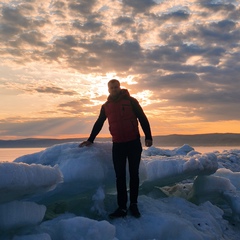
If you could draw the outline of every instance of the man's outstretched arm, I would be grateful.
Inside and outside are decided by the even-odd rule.
[[[106,119],[106,117],[103,106],[102,105],[99,116],[94,125],[93,126],[91,133],[88,139],[80,144],[79,147],[88,146],[90,146],[94,141],[96,137],[101,130]]]

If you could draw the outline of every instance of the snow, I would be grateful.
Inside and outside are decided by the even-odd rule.
[[[91,146],[79,148],[79,143],[71,142],[52,146],[40,152],[19,157],[13,162],[0,162],[0,239],[29,240],[42,240],[107,239],[119,240],[144,239],[186,240],[190,239],[203,240],[218,239],[235,240],[239,239],[240,225],[240,150],[236,149],[201,154],[187,144],[173,150],[152,147],[143,150],[140,168],[139,208],[142,214],[142,218],[136,219],[129,215],[125,218],[110,220],[107,215],[116,208],[115,176],[111,156],[111,142],[97,142]]]
[[[50,167],[42,165],[33,164],[29,165],[24,163],[11,163],[8,162],[0,164],[0,182],[1,196],[0,203],[17,198],[17,199],[29,194],[32,194],[38,192],[43,192],[47,190],[50,190],[55,188],[57,184],[63,181],[62,173],[60,171],[57,167]]]
[[[0,205],[0,229],[3,230],[9,230],[19,228],[23,226],[34,225],[41,222],[43,219],[46,209],[47,208],[43,205],[39,205],[33,202],[19,201],[11,201],[11,202],[3,204]]]

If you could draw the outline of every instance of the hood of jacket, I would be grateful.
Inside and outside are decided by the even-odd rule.
[[[130,97],[130,95],[127,89],[121,89],[119,94],[117,96],[113,96],[109,95],[107,99],[107,101],[111,102],[115,102],[120,100],[126,98]]]

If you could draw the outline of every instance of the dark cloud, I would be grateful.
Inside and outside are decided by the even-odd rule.
[[[134,11],[138,13],[139,12],[145,12],[151,8],[152,7],[156,5],[156,2],[152,0],[123,0],[122,3],[123,3],[123,7],[127,7],[125,6],[131,7]]]
[[[63,49],[75,47],[78,45],[78,40],[74,37],[76,36],[69,35],[65,35],[67,36],[63,36],[56,39],[53,43],[53,46],[54,44],[56,48],[61,48]]]
[[[80,1],[82,0],[71,0],[68,5],[69,9],[75,12],[83,15],[87,15],[92,13],[94,5],[95,5],[96,1],[97,0],[86,0]]]
[[[84,53],[79,55],[76,59],[71,59],[71,63],[68,63],[74,68],[82,69],[80,71],[90,71],[88,70],[94,71],[94,67],[100,67],[102,71],[106,72],[111,71],[127,71],[142,57],[141,48],[138,42],[126,41],[122,44],[114,40],[106,41],[99,41],[87,44],[80,43],[79,45],[82,49],[86,49]]]
[[[226,3],[212,0],[202,0],[200,3],[200,5],[208,9],[209,10],[216,12],[217,11],[232,11],[236,9],[234,8],[236,8],[234,4],[230,3]]]
[[[30,23],[30,22],[26,17],[22,15],[19,9],[6,6],[3,6],[2,10],[1,19],[1,25],[0,29],[1,41],[6,42],[10,39],[20,33],[21,33],[22,29],[25,28],[29,27]]]
[[[51,1],[53,2],[52,7],[53,8],[60,9],[64,8],[66,4],[65,3],[64,1]]]
[[[32,32],[27,32],[19,34],[18,38],[14,41],[12,41],[8,44],[12,44],[10,45],[17,47],[22,45],[27,44],[34,46],[41,47],[46,47],[46,43],[45,45],[44,40],[45,36],[41,33],[37,31],[30,31]]]
[[[30,15],[34,12],[34,8],[29,4],[23,4],[16,7],[7,6],[7,5],[3,6],[2,10],[2,14],[0,18],[1,22],[0,33],[2,43],[3,42],[10,43],[15,42],[15,46],[18,46],[17,41],[24,41],[30,43],[35,43],[32,45],[40,45],[38,46],[45,44],[39,40],[45,35],[37,30],[38,28],[42,28],[44,25],[49,23],[48,19],[39,16],[38,18],[33,17]]]
[[[221,31],[227,32],[230,31],[235,30],[237,26],[237,23],[234,21],[226,19],[223,20],[215,23],[212,23],[212,26],[215,27],[216,30]]]
[[[173,19],[177,21],[182,20],[188,20],[190,15],[188,11],[184,10],[178,10],[178,11],[170,13],[166,15],[168,20],[168,18],[169,18]]]
[[[100,22],[93,21],[91,20],[83,23],[79,22],[81,21],[75,20],[72,25],[73,27],[85,32],[90,32],[95,33],[96,31],[100,31],[102,26],[102,23]]]
[[[229,11],[228,14],[227,19],[232,19],[230,20],[238,21],[239,20],[240,12],[240,6],[237,6],[239,7],[235,7],[237,8],[232,11]]]
[[[88,99],[83,98],[85,99],[80,99],[76,101],[72,101],[60,104],[59,103],[59,107],[67,107],[76,108],[80,109],[78,108],[83,106],[82,105],[90,104],[92,102]]]
[[[67,8],[67,4],[63,1],[51,1],[50,7],[51,15],[58,16],[60,18],[65,19],[66,17]]]
[[[121,26],[128,25],[126,26],[133,24],[134,22],[132,18],[128,17],[121,16],[119,17],[114,19],[112,23],[112,25],[117,26]]]
[[[67,95],[72,96],[77,95],[79,94],[75,91],[71,90],[65,90],[59,87],[53,86],[41,86],[43,87],[38,87],[33,90],[40,93],[56,94],[61,95]]]
[[[199,86],[199,78],[197,74],[193,73],[174,73],[176,74],[172,74],[160,77],[159,81],[162,88],[179,88],[183,89],[194,88],[198,88]]]
[[[197,74],[193,73],[175,73],[173,74],[169,74],[164,76],[158,75],[152,76],[151,78],[147,78],[141,79],[141,83],[145,85],[144,87],[145,87],[155,92],[156,92],[157,97],[158,96],[162,95],[158,93],[167,92],[168,96],[164,96],[167,98],[168,97],[172,99],[175,98],[175,92],[177,91],[184,92],[188,89],[198,89],[202,83],[201,80]]]
[[[2,17],[3,21],[6,21],[15,25],[16,26],[24,27],[25,28],[29,27],[31,23],[29,19],[23,15],[22,15],[20,10],[18,8],[4,7],[3,6],[2,13]]]
[[[208,105],[203,108],[200,108],[197,112],[198,115],[202,117],[205,121],[213,122],[224,121],[230,121],[233,119],[239,120],[240,118],[240,113],[237,111],[236,110],[237,105],[235,103],[234,105],[224,104],[220,106],[221,105],[217,104],[215,105]]]
[[[159,22],[160,24],[164,24],[165,22],[170,20],[174,22],[177,21],[185,21],[189,19],[191,15],[190,16],[190,11],[187,10],[189,9],[178,9],[180,10],[169,12],[167,12],[160,15],[152,15],[152,16],[154,20]]]
[[[98,115],[100,110],[100,106],[93,106],[92,100],[83,98],[84,99],[80,99],[63,103],[62,103],[57,106],[58,110],[58,112],[60,112],[64,113],[68,115],[70,114],[71,116],[74,115],[78,115],[76,116],[87,114],[85,113],[89,112],[89,107],[91,104],[91,112],[97,116]]]
[[[1,41],[5,42],[7,39],[5,38],[8,38],[17,34],[20,32],[19,28],[17,28],[17,27],[6,24],[2,23],[4,24],[1,24],[0,33],[1,37]]]
[[[218,24],[218,29],[212,29],[214,28],[210,25],[211,26],[203,26],[198,28],[196,32],[195,30],[193,33],[194,37],[199,36],[199,38],[204,40],[204,43],[208,44],[217,42],[220,44],[226,44],[227,41],[229,45],[230,42],[235,42],[239,36],[239,32],[234,33],[226,31],[221,27]],[[215,24],[214,27],[216,26]]]

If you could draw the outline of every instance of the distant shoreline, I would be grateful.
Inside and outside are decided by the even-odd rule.
[[[153,136],[154,144],[156,146],[180,146],[186,144],[193,146],[240,146],[240,134],[228,133],[214,133],[212,134],[207,134],[185,135],[180,135],[176,134],[163,136]],[[71,142],[81,142],[87,138],[71,138],[61,139],[29,138],[24,139],[12,140],[0,140],[0,148],[42,148],[49,147],[53,145]],[[96,137],[95,142],[111,141],[111,138],[104,138]],[[142,137],[142,142],[145,139]]]

